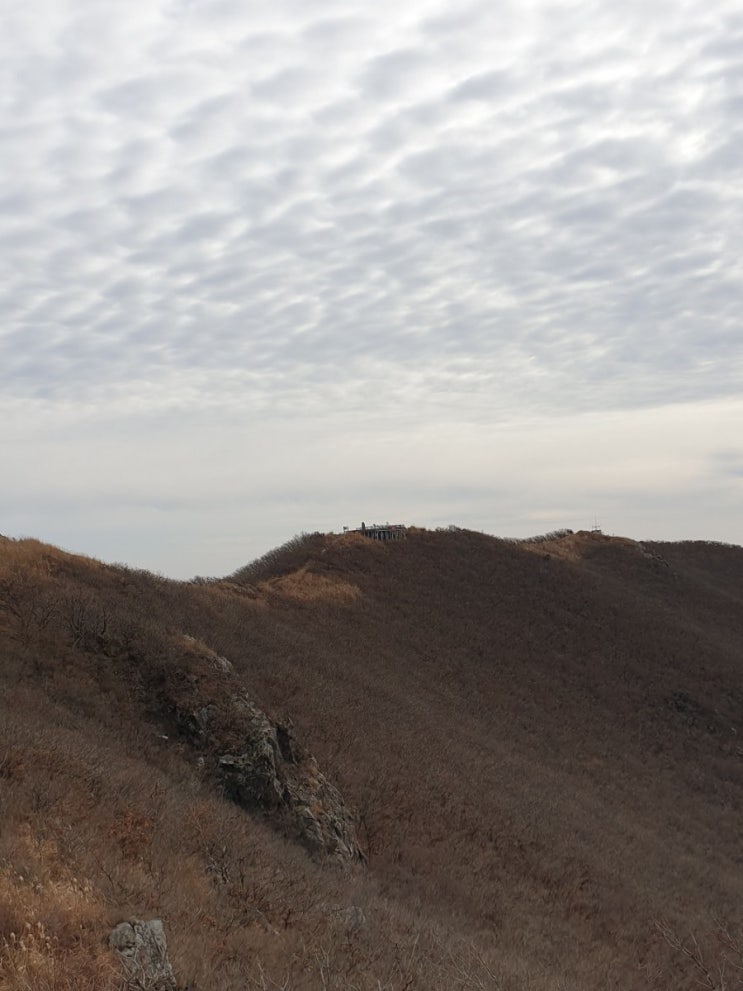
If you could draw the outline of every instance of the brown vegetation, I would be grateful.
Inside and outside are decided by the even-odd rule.
[[[174,968],[183,988],[508,989],[515,991],[743,989],[743,853],[739,842],[743,785],[743,549],[702,543],[651,544],[586,533],[560,533],[517,544],[454,528],[438,533],[411,529],[405,542],[377,543],[357,535],[300,537],[228,579],[180,583],[74,556],[34,541],[0,541],[0,991],[119,988],[122,977],[105,943],[108,930],[123,918],[163,918]],[[305,853],[282,817],[244,811],[230,802],[213,767],[196,749],[183,716],[221,699],[221,731],[230,735],[230,699],[238,689],[298,736],[355,811],[367,864],[342,868]]]

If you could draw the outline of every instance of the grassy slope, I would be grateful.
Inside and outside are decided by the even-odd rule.
[[[0,542],[2,698],[0,937],[6,948],[0,987],[22,988],[24,968],[37,968],[32,987],[111,986],[99,933],[122,916],[160,914],[167,920],[176,971],[199,987],[341,987],[688,988],[703,978],[701,965],[670,944],[693,933],[712,980],[724,959],[736,963],[743,885],[739,831],[743,777],[743,680],[743,549],[704,544],[642,545],[585,533],[523,546],[468,532],[412,532],[405,542],[378,545],[359,536],[308,538],[222,583],[186,586],[76,558],[32,542]],[[155,686],[190,666],[178,637],[185,633],[228,657],[258,704],[290,718],[357,811],[370,862],[365,874],[339,874],[312,863],[267,827],[225,804],[175,734]],[[351,932],[343,909],[360,904],[368,921]],[[25,950],[16,943],[28,923]]]

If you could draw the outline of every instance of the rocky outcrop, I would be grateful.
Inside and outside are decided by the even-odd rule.
[[[320,771],[315,758],[308,754],[296,739],[291,724],[273,721],[245,695],[241,694],[222,702],[212,702],[191,713],[181,713],[181,727],[201,752],[210,754],[226,795],[243,808],[270,814],[313,855],[348,863],[363,861],[364,857],[359,844],[353,819],[339,792]]]
[[[167,944],[163,924],[158,918],[149,921],[132,920],[118,924],[109,936],[109,944],[116,953],[123,966],[125,977],[124,988],[128,991],[176,991],[177,986],[167,954]]]

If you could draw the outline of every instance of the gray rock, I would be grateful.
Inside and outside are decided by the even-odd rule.
[[[232,712],[240,712],[240,747],[218,757],[218,766],[226,795],[242,807],[252,810],[258,809],[280,814],[289,831],[314,855],[331,857],[342,862],[362,861],[364,857],[359,844],[353,818],[347,809],[339,792],[320,771],[314,758],[307,754],[295,738],[291,724],[273,722],[244,695],[233,702]]]
[[[124,968],[127,991],[176,991],[176,984],[171,965],[167,956],[167,944],[163,925],[160,919],[146,921],[132,920],[118,924],[110,934],[109,943],[117,954]]]
[[[221,671],[224,673],[230,673],[233,669],[232,663],[225,657],[221,655],[215,655],[213,659],[213,663],[216,669]]]
[[[273,810],[279,807],[284,797],[284,787],[278,775],[275,752],[267,739],[253,737],[246,739],[246,750],[238,754],[227,754],[218,758],[226,795],[242,807],[252,809],[258,808]]]
[[[358,840],[354,821],[339,792],[320,771],[314,758],[305,751],[296,738],[290,721],[272,721],[243,691],[217,698],[200,696],[197,704],[176,703],[176,719],[180,731],[205,761],[204,767],[215,768],[225,796],[249,811],[266,813],[285,832],[302,843],[309,852],[318,857],[330,857],[340,862],[359,862],[365,859]]]
[[[345,862],[363,861],[364,857],[359,844],[353,818],[346,806],[340,793],[319,770],[315,759],[309,756],[305,761],[287,768],[285,802],[291,811],[298,829],[299,839],[312,854],[328,855],[337,860]]]

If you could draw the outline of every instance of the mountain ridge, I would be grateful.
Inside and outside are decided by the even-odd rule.
[[[9,818],[3,841],[0,922],[5,986],[14,991],[12,931],[23,896],[23,835],[63,848],[71,831],[85,835],[105,871],[71,845],[56,866],[90,885],[91,921],[70,941],[59,907],[47,915],[45,933],[58,924],[56,950],[38,958],[85,972],[75,955],[83,945],[97,968],[111,965],[91,934],[131,913],[154,910],[166,919],[174,967],[184,987],[242,987],[308,987],[452,987],[463,972],[461,987],[692,988],[702,970],[738,965],[743,864],[738,837],[743,783],[741,650],[743,636],[743,548],[695,542],[667,544],[581,532],[516,542],[453,528],[442,532],[410,528],[405,541],[376,542],[359,535],[303,535],[225,579],[181,583],[72,555],[33,541],[0,541],[0,639],[5,687],[2,713],[5,741],[17,740],[0,776]],[[244,691],[274,727],[289,725],[343,795],[368,864],[336,875],[292,846],[292,826],[269,810],[228,808],[218,772],[183,734],[177,711],[186,701],[192,714]],[[98,779],[99,802],[86,798],[83,820],[69,812],[67,794],[83,794],[86,740],[93,752],[108,748],[114,778],[126,779],[127,806]],[[48,779],[29,757],[46,734],[50,751],[77,755]],[[327,902],[362,909],[365,923],[351,934],[338,930],[338,915],[316,906]],[[166,852],[166,833],[189,851],[186,881]],[[130,777],[129,766],[142,778],[163,781],[159,799]],[[240,858],[268,883],[251,894]],[[201,807],[211,840],[201,843],[192,808]],[[323,986],[317,953],[326,954],[333,977]],[[33,810],[41,790],[56,821]],[[230,937],[227,958],[204,952]],[[244,744],[247,730],[237,721],[232,742]],[[694,937],[702,962],[685,953]],[[213,922],[199,924],[198,901]]]

